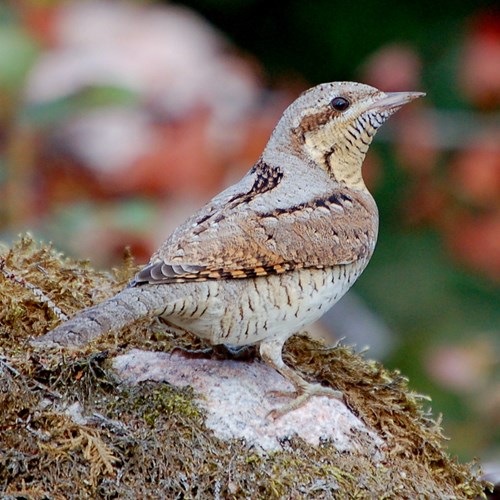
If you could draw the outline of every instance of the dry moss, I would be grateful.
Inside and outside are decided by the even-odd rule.
[[[241,442],[221,442],[204,427],[204,414],[194,403],[192,391],[158,383],[144,383],[132,388],[120,383],[109,368],[109,358],[133,346],[145,349],[171,350],[174,345],[197,346],[200,342],[191,336],[175,339],[153,320],[145,320],[124,331],[107,335],[76,353],[60,351],[35,351],[28,338],[43,334],[57,323],[62,314],[70,314],[118,291],[135,270],[129,257],[121,269],[109,274],[94,271],[87,263],[63,258],[49,246],[37,244],[24,236],[9,250],[0,250],[0,394],[0,490],[9,498],[201,498],[474,498],[485,493],[472,464],[459,464],[445,453],[440,426],[424,408],[419,396],[409,391],[406,379],[396,372],[388,372],[378,363],[365,360],[343,345],[327,349],[305,337],[295,337],[286,345],[286,359],[308,377],[330,383],[344,391],[351,410],[386,441],[385,462],[375,463],[369,455],[337,452],[328,441],[316,448],[292,437],[284,443],[282,451],[262,456]]]

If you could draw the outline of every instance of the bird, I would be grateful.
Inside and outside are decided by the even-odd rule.
[[[271,410],[269,418],[276,419],[301,406],[314,396],[342,399],[342,393],[334,388],[305,380],[296,370],[284,363],[282,353],[284,343],[293,335],[301,332],[318,319],[347,292],[368,264],[376,245],[379,223],[377,206],[362,178],[362,163],[379,126],[404,105],[426,94],[419,92],[384,92],[365,84],[354,82],[331,82],[318,85],[304,92],[284,111],[259,159],[240,181],[221,192],[176,229],[172,233],[126,287],[114,297],[84,310],[71,319],[35,340],[35,344],[80,346],[110,330],[117,331],[145,316],[158,316],[174,329],[186,330],[216,346],[221,344],[233,347],[256,346],[262,360],[292,383],[291,403]]]

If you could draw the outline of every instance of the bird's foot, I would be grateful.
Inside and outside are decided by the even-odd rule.
[[[290,392],[282,391],[272,391],[273,395],[278,396],[296,396],[290,403],[281,407],[272,410],[268,413],[267,417],[275,420],[294,410],[299,408],[305,404],[312,396],[325,396],[331,398],[342,400],[343,396],[342,392],[319,384],[308,383],[308,384],[301,387],[299,391]]]

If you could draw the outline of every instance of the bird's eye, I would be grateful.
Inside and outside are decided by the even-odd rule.
[[[350,105],[350,104],[349,100],[343,97],[336,97],[331,100],[330,105],[335,111],[342,112],[346,110]]]

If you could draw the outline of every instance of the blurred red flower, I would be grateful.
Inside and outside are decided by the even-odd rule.
[[[467,98],[475,105],[483,109],[494,109],[500,105],[500,12],[489,11],[481,13],[474,18],[470,26],[469,32],[464,45],[461,59],[462,63],[459,69],[459,82],[462,90]]]

